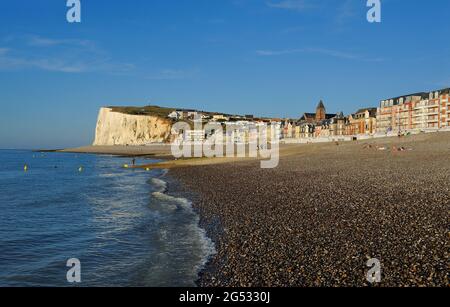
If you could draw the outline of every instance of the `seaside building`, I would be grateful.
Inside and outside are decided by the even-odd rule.
[[[324,105],[322,100],[321,99],[316,109],[316,116],[315,118],[316,122],[319,122],[326,119],[326,109]]]
[[[281,125],[282,129],[282,137],[283,139],[294,138],[295,136],[295,122],[287,119],[283,121]]]
[[[301,137],[301,127],[296,124],[295,123],[294,134],[294,138],[296,139],[300,139]]]
[[[215,121],[229,121],[230,119],[230,118],[222,114],[215,114],[217,115],[213,115],[212,118]]]
[[[346,125],[348,121],[348,119],[344,116],[343,112],[341,112],[331,119],[331,122],[329,128],[330,132],[330,136],[341,136],[345,135],[346,129]]]
[[[330,119],[325,119],[316,124],[314,133],[314,137],[317,138],[326,138],[331,136],[330,129],[331,124],[332,120]]]
[[[171,112],[168,116],[168,118],[170,118],[174,120],[179,120],[183,118],[183,112],[181,111],[175,111]]]
[[[376,132],[377,122],[377,108],[367,108],[358,110],[357,112],[349,116],[345,116],[343,112],[336,114],[327,114],[323,101],[320,101],[316,109],[316,113],[304,113],[300,120],[296,123],[296,127],[292,130],[296,131],[292,134],[295,138],[318,139],[324,140],[335,137],[347,137],[361,135],[372,135]]]
[[[316,123],[326,119],[330,119],[336,116],[336,114],[328,114],[326,113],[326,109],[322,100],[321,99],[316,109],[316,113],[304,113],[300,119],[299,123]]]
[[[329,135],[329,130],[331,119],[337,115],[335,114],[327,114],[325,106],[321,99],[316,108],[316,113],[304,113],[300,119],[295,125],[299,128],[295,130],[295,138],[311,138],[320,137],[324,135]]]
[[[172,119],[175,120],[187,120],[200,119],[198,118],[204,119],[208,117],[207,115],[195,110],[178,110],[171,112],[167,117]]]
[[[413,127],[413,110],[416,105],[426,97],[426,93],[417,93],[389,99],[381,101],[380,106],[377,112],[377,131],[381,133],[399,132],[414,128]]]
[[[315,125],[314,123],[310,123],[306,122],[300,124],[300,138],[313,138],[315,133]]]
[[[429,129],[438,129],[450,127],[450,102],[449,98],[450,92],[450,88],[446,88],[441,90],[429,93],[427,99],[423,99],[422,101],[415,105],[413,116],[413,122],[414,128],[423,128],[424,125]]]
[[[376,133],[377,117],[376,119],[377,113],[377,108],[368,108],[364,109],[360,109],[354,114],[349,115],[348,119],[348,123],[346,131],[346,135],[362,135],[360,134],[371,135]]]
[[[427,93],[423,92],[382,100],[377,111],[377,132],[382,133],[401,133],[410,130],[435,130],[450,127],[450,111],[449,96],[450,88],[444,89]]]

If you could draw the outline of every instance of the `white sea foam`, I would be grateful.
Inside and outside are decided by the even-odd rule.
[[[167,189],[167,182],[157,178],[153,178],[151,181],[155,186],[159,187],[159,191],[152,193],[153,197],[163,204],[164,208],[172,210],[181,210],[185,213],[194,217],[188,221],[189,224],[185,226],[189,233],[190,240],[196,241],[200,243],[200,254],[198,255],[201,260],[193,269],[195,274],[198,275],[205,266],[209,260],[216,252],[215,246],[211,239],[207,237],[206,231],[199,226],[200,219],[192,207],[192,202],[185,198],[171,196],[164,193]]]
[[[184,198],[177,198],[166,194],[162,192],[155,192],[151,194],[156,198],[162,201],[169,202],[179,205],[184,209],[189,209],[191,205],[190,201]]]
[[[123,177],[128,175],[130,174],[124,173],[101,173],[103,174],[99,174],[98,177],[103,178],[112,178]]]
[[[199,226],[199,217],[195,222],[191,224],[192,228],[192,231],[197,235],[199,239],[202,244],[202,250],[201,261],[195,268],[197,276],[201,271],[204,268],[211,257],[216,254],[216,250],[215,245],[212,240],[208,237],[205,230]]]
[[[166,182],[163,180],[156,178],[152,178],[151,181],[152,185],[156,188],[157,192],[158,192],[162,193],[166,191],[167,187],[167,182]]]

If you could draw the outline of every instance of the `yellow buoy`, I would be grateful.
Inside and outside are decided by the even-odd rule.
[[[27,172],[28,170],[28,166],[26,164],[24,167],[24,171]]]
[[[150,168],[146,168],[146,171],[150,171]]]
[[[128,164],[124,164],[123,167],[125,168],[129,168],[129,165]]]
[[[83,170],[83,167],[81,165],[78,170],[80,172],[84,171]]]

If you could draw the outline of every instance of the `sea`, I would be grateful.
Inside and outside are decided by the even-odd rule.
[[[188,199],[169,195],[167,191],[168,185],[167,170],[147,170],[124,168],[131,163],[131,159],[104,155],[61,153],[39,153],[23,150],[0,150],[0,286],[21,287],[25,286],[42,287],[129,287],[186,287],[195,286],[200,272],[215,251],[213,243],[199,226],[199,218]],[[150,164],[157,160],[137,159],[136,164]],[[73,274],[74,264],[70,259],[78,259],[77,271]],[[79,280],[68,278],[74,274],[78,276]]]

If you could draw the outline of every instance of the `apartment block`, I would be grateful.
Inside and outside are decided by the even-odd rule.
[[[440,90],[427,93],[423,92],[402,96],[381,101],[380,106],[377,111],[377,132],[381,133],[398,132],[400,133],[409,130],[435,130],[450,127],[450,109],[449,96],[450,88]]]

